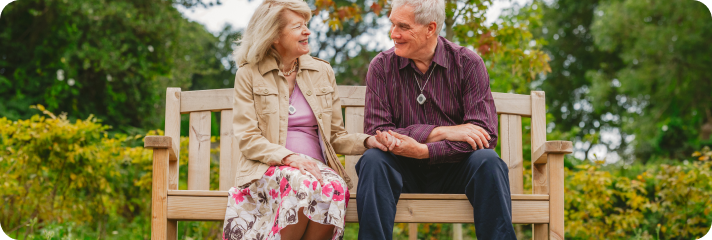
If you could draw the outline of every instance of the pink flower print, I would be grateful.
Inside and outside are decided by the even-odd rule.
[[[333,190],[333,189],[330,182],[322,187],[322,195],[326,196],[327,197],[331,197]]]
[[[334,190],[333,192],[332,199],[334,201],[343,201],[345,196],[344,190],[341,184],[337,181],[332,181],[331,184]]]
[[[272,199],[277,199],[279,196],[279,192],[277,190],[273,189],[271,189],[269,193]]]
[[[270,166],[272,167],[269,167],[266,173],[264,174],[269,177],[273,176],[276,168],[275,166]]]
[[[238,204],[244,201],[244,196],[246,195],[250,195],[250,189],[248,188],[246,188],[242,190],[235,194],[233,194],[233,198],[235,199],[236,204]]]
[[[304,180],[303,183],[307,188],[309,188],[311,184],[312,183],[308,180]]]
[[[316,190],[318,182],[319,181],[315,181],[313,182],[312,183],[312,189],[315,190]]]
[[[286,178],[282,178],[280,182],[280,187],[281,197],[283,197],[287,196],[292,189],[289,183]]]
[[[346,189],[345,194],[345,208],[349,207],[348,206],[348,204],[350,197],[350,191],[349,193],[348,189]]]

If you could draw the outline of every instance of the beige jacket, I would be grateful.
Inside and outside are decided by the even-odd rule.
[[[233,128],[235,140],[243,155],[236,166],[238,167],[235,182],[237,188],[262,177],[270,165],[281,165],[282,159],[294,152],[285,148],[288,124],[289,88],[286,80],[279,69],[276,60],[272,57],[266,57],[259,64],[247,64],[240,67],[236,73],[234,102],[233,107]],[[328,62],[305,55],[299,57],[300,66],[297,73],[296,81],[317,119],[323,153],[328,165],[343,177],[349,188],[353,186],[336,154],[357,155],[361,154],[365,151],[364,142],[369,135],[363,134],[348,134],[344,128],[342,118],[342,111],[333,70]]]

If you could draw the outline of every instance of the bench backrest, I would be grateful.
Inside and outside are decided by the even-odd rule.
[[[221,112],[220,130],[220,143],[219,190],[225,191],[234,185],[234,181],[237,170],[235,166],[242,155],[232,137],[232,115],[233,89],[223,89],[181,92],[180,88],[168,88],[167,93],[165,135],[172,137],[172,149],[180,149],[180,114],[190,114],[189,131],[188,190],[209,190],[210,164],[211,112]],[[523,186],[522,117],[531,117],[531,139],[532,153],[546,142],[545,98],[544,92],[535,91],[528,95],[492,92],[496,108],[500,117],[499,130],[501,157],[509,167],[510,189],[512,194],[523,194]],[[366,86],[339,86],[338,90],[345,113],[345,127],[349,133],[363,132],[364,109]],[[171,152],[169,166],[169,190],[178,190],[178,155]],[[354,189],[349,189],[353,195],[356,191],[357,176],[355,172],[355,164],[361,156],[346,156],[346,171],[354,182]],[[535,187],[545,185],[536,183],[537,179],[533,178]]]

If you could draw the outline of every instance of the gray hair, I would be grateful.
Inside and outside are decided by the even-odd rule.
[[[391,3],[392,10],[396,9],[405,5],[408,5],[414,8],[414,12],[415,18],[416,23],[423,25],[427,25],[433,21],[437,24],[436,31],[436,35],[440,35],[439,34],[443,28],[445,17],[445,5],[444,0],[393,0],[392,5]]]
[[[303,16],[308,23],[311,17],[311,10],[304,0],[265,0],[255,11],[250,19],[241,39],[235,42],[239,45],[233,53],[234,58],[238,67],[246,63],[255,64],[261,61],[265,56],[270,55],[276,58],[278,63],[281,61],[280,57],[273,45],[273,42],[278,39],[281,31],[287,23],[283,17],[283,12],[289,10],[293,11]]]

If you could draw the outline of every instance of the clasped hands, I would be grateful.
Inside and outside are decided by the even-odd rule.
[[[397,155],[417,159],[424,159],[429,158],[429,153],[427,145],[419,142],[408,136],[390,130],[386,132],[377,131],[375,135],[369,138],[367,142],[369,148],[378,148],[385,152],[389,151]],[[491,138],[487,131],[480,127],[472,124],[467,123],[462,125],[437,127],[431,132],[426,141],[427,143],[432,142],[436,142],[444,140],[466,142],[474,149],[481,149],[490,147],[488,142]]]

